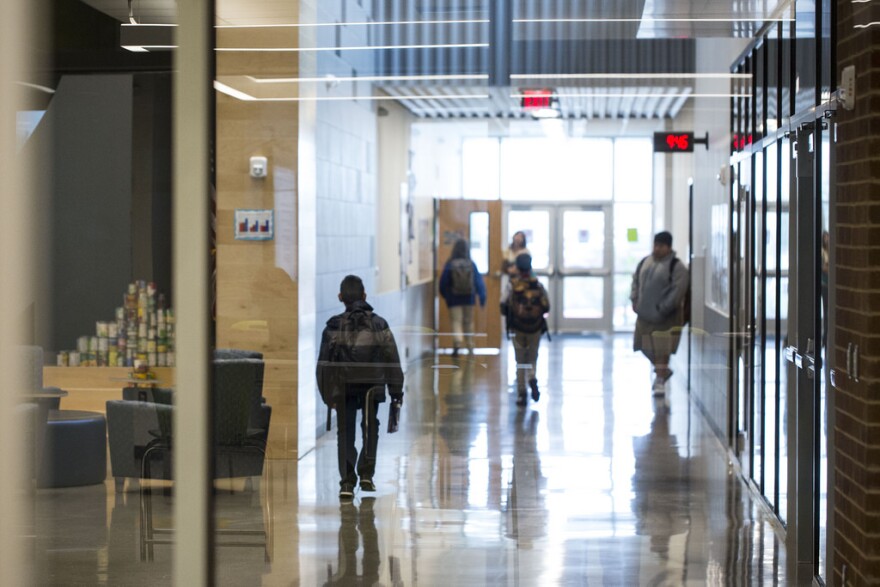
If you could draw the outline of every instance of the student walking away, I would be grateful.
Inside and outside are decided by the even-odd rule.
[[[341,283],[338,298],[345,306],[344,312],[329,319],[323,332],[316,373],[319,391],[325,404],[337,412],[338,465],[341,479],[339,495],[340,499],[352,499],[359,477],[361,491],[375,491],[374,477],[379,433],[378,405],[385,401],[386,386],[392,400],[389,417],[393,419],[402,404],[404,377],[395,340],[387,322],[375,313],[367,302],[363,282],[359,277],[348,274]],[[355,445],[355,427],[358,411],[362,412],[361,421],[362,448],[359,454]]]
[[[536,367],[539,345],[542,334],[547,331],[546,316],[550,309],[549,298],[544,287],[532,273],[531,258],[530,254],[521,254],[516,259],[517,275],[511,278],[502,307],[502,313],[506,316],[508,334],[512,333],[517,369],[517,406],[524,407],[528,400],[526,386],[527,381],[531,391],[532,401],[538,402],[540,395],[536,375]]]
[[[460,348],[465,345],[472,354],[474,346],[474,306],[478,297],[482,308],[486,304],[486,289],[484,281],[475,263],[471,260],[467,241],[460,239],[454,243],[451,255],[444,267],[439,284],[439,292],[446,302],[449,312],[453,337],[453,356],[457,356]]]
[[[684,303],[689,287],[689,271],[672,250],[672,235],[666,230],[655,235],[652,254],[640,261],[633,276],[631,295],[632,306],[638,317],[635,329],[633,347],[635,351],[642,351],[653,365],[655,376],[653,390],[654,396],[663,396],[666,391],[666,383],[673,373],[669,366],[670,356],[675,353],[679,345],[684,318]]]

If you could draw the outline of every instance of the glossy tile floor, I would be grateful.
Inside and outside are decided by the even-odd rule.
[[[542,342],[538,373],[543,396],[525,409],[515,407],[513,353],[457,357],[442,355],[410,370],[400,433],[380,436],[376,494],[358,493],[353,503],[339,504],[334,434],[326,435],[315,450],[295,462],[272,460],[258,492],[238,484],[217,494],[217,526],[222,529],[268,529],[270,546],[224,546],[217,549],[218,585],[526,585],[786,585],[785,553],[778,524],[757,503],[728,462],[726,453],[686,394],[684,376],[675,375],[667,399],[653,400],[648,360],[632,353],[629,335],[610,337],[559,337]],[[135,487],[117,496],[110,481],[103,486],[39,491],[36,504],[35,575],[40,585],[154,585],[171,583],[171,547],[157,544],[153,562],[141,562],[139,534],[139,493]],[[171,524],[170,498],[157,491],[153,500],[156,525]],[[387,407],[379,411],[384,426]]]

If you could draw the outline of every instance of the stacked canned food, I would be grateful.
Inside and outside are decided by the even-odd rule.
[[[141,365],[150,367],[163,366],[174,366],[174,316],[171,309],[167,308],[164,295],[157,293],[155,284],[138,281],[129,285],[123,300],[123,306],[117,308],[114,321],[100,321],[96,323],[96,332],[94,336],[82,336],[78,338],[76,351],[61,351],[58,355],[57,365],[62,366],[117,366],[136,367]]]

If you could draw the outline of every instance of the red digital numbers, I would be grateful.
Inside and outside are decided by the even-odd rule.
[[[690,134],[668,134],[666,137],[666,142],[671,151],[687,151],[691,150],[690,138],[691,140]]]

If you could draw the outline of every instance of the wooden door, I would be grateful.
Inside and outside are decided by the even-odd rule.
[[[504,244],[501,240],[501,200],[438,200],[437,215],[438,222],[435,271],[435,292],[439,292],[439,281],[443,268],[451,253],[452,247],[458,238],[466,238],[471,246],[472,259],[476,262],[485,282],[487,291],[487,302],[484,308],[476,304],[474,319],[475,348],[501,348],[501,318],[499,308],[501,267]],[[439,348],[452,348],[452,340],[447,308],[443,300],[438,298],[437,331],[441,333],[438,342]]]

